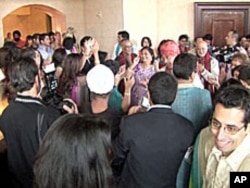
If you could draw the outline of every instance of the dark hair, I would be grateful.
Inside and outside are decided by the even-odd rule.
[[[192,73],[196,70],[197,63],[197,59],[195,55],[188,53],[181,53],[174,59],[173,68],[173,72],[176,78],[179,79],[183,79],[187,80],[191,77]]]
[[[17,47],[16,47],[15,43],[11,41],[6,41],[8,42],[5,42],[3,47],[5,47],[9,49],[11,54],[11,59],[14,61],[20,57],[21,49]]]
[[[35,61],[31,58],[23,58],[25,59],[21,59],[10,64],[8,68],[8,76],[10,80],[10,83],[13,88],[19,92],[27,91],[31,89],[32,88],[34,83],[35,83],[35,79],[38,74],[38,67]]]
[[[33,39],[31,35],[28,35],[26,36],[25,47],[30,47],[28,43],[30,40],[33,44]],[[31,44],[31,46],[32,46],[32,45]]]
[[[0,68],[2,68],[6,69],[9,64],[12,60],[12,54],[10,49],[6,47],[2,47],[1,49],[0,47]]]
[[[228,79],[223,82],[222,83],[220,86],[219,90],[221,90],[225,88],[226,87],[233,85],[242,85],[240,81],[236,79],[232,78],[230,78]]]
[[[77,77],[80,71],[82,64],[82,55],[80,54],[74,53],[66,56],[63,63],[63,71],[59,79],[59,83],[58,90],[60,94],[64,95],[68,92],[71,93],[72,87],[77,81]]]
[[[42,41],[44,41],[45,37],[50,35],[47,34],[49,33],[43,33],[39,35],[39,39],[40,43]]]
[[[237,66],[231,70],[231,74],[233,77],[236,71],[240,72],[240,70],[244,68],[244,67],[248,65],[244,64],[242,64]],[[238,80],[238,77],[237,78]]]
[[[233,33],[233,36],[236,40],[237,42],[239,38],[239,34],[236,30],[232,29],[229,31]]]
[[[15,30],[14,32],[13,30],[13,36],[15,35],[19,35],[17,36],[21,37],[21,32],[19,30]]]
[[[85,36],[81,39],[80,44],[80,46],[83,47],[85,42],[93,38],[90,36]]]
[[[5,77],[8,77],[7,73],[9,65],[14,61],[15,61],[20,58],[21,50],[20,48],[16,48],[18,47],[11,45],[14,43],[10,41],[11,42],[6,42],[4,45],[4,47],[0,48],[0,68],[4,68],[4,72],[7,76]]]
[[[248,35],[245,35],[245,37],[248,41],[250,38],[250,34],[246,34]]]
[[[39,33],[35,33],[32,35],[32,39],[39,39],[40,34]]]
[[[64,63],[63,62],[67,55],[66,50],[63,48],[59,48],[55,50],[52,57],[52,61],[55,65],[55,67],[60,66]]]
[[[152,45],[151,39],[148,37],[146,36],[142,38],[141,41],[141,47],[143,47],[143,44],[145,40],[147,40],[149,44],[149,47],[153,46]]]
[[[179,41],[183,39],[186,39],[187,42],[189,38],[188,35],[184,34],[183,34],[181,35],[180,35],[178,39]]]
[[[111,69],[111,70],[114,74],[115,76],[118,72],[120,67],[120,63],[117,61],[110,59],[105,61],[104,60],[103,65],[104,65]]]
[[[153,104],[157,104],[170,105],[174,102],[176,96],[177,90],[177,82],[173,75],[169,74],[171,73],[163,72],[157,72],[159,73],[154,74],[149,81],[149,82],[148,86],[151,100]]]
[[[39,51],[31,47],[27,47],[29,48],[22,49],[20,54],[20,58],[23,59],[27,58],[31,58],[35,60],[36,60],[36,52],[40,54],[40,65],[39,69],[41,69],[43,65],[43,60],[41,55]]]
[[[121,35],[123,39],[130,39],[130,36],[128,32],[126,31],[120,31],[119,30],[118,35]]]
[[[202,36],[196,36],[194,39],[194,43],[196,43],[199,38],[203,40],[204,42],[204,40]]]
[[[8,98],[9,90],[7,86],[7,82],[6,84],[3,80],[0,80],[0,99],[1,103],[4,99]],[[2,104],[1,107],[2,109]]]
[[[152,58],[151,63],[152,65],[154,63],[155,59],[155,57],[153,49],[149,47],[143,47],[140,51],[142,54],[142,51],[147,50],[150,54]]]
[[[71,37],[67,37],[63,39],[63,47],[68,50],[71,50],[73,48],[74,44],[74,39]]]
[[[112,156],[111,139],[110,126],[104,121],[93,115],[86,115],[68,114],[61,117],[53,123],[51,127],[46,134],[41,145],[37,155],[34,167],[35,181],[37,188],[51,188],[49,187],[58,188],[85,188],[89,187],[94,188],[112,188],[114,184],[112,172],[110,165],[110,161]]]
[[[49,38],[51,36],[54,36],[56,34],[52,31],[51,30],[48,34]]]
[[[26,40],[32,40],[32,36],[31,35],[27,35],[26,38]]]
[[[250,85],[250,65],[243,65],[242,68],[239,69],[239,74],[238,79],[243,81],[247,83],[247,85]]]
[[[11,48],[15,48],[16,46],[14,42],[12,41],[6,41],[3,46],[4,47]]]
[[[213,38],[212,34],[208,34],[210,33],[206,34],[203,36],[203,40],[207,40],[212,41],[213,39]]]
[[[240,109],[245,111],[245,116],[243,120],[246,128],[247,126],[247,125],[250,121],[250,94],[248,90],[246,89],[241,85],[231,85],[229,86],[219,90],[215,97],[215,102],[214,100],[215,105],[217,104],[221,104],[226,108],[235,108]]]
[[[21,54],[21,58],[30,58],[35,59],[36,56],[35,49],[31,48],[24,48],[26,49],[22,49]]]

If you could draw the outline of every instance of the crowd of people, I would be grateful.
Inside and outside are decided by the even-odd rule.
[[[196,36],[193,47],[187,34],[180,35],[177,42],[171,39],[163,39],[155,50],[149,36],[142,37],[140,51],[131,41],[128,31],[119,31],[112,55],[99,49],[99,42],[92,36],[85,36],[77,43],[73,28],[69,27],[67,31],[61,36],[60,32],[40,33],[27,36],[26,41],[22,41],[21,32],[17,30],[7,35],[4,45],[0,49],[0,151],[0,176],[5,178],[0,183],[1,187],[73,188],[71,187],[122,188],[172,187],[183,188],[229,188],[230,171],[250,171],[249,143],[250,101],[250,68],[248,51],[250,39],[241,36],[234,30],[230,30],[225,38],[226,48],[213,48],[213,35]]]

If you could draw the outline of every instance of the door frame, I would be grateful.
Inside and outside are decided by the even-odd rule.
[[[209,10],[213,11],[218,10],[229,10],[236,11],[241,10],[239,11],[244,11],[247,16],[245,17],[244,24],[245,25],[244,30],[244,34],[249,34],[250,28],[250,23],[249,25],[250,17],[250,2],[223,2],[219,3],[211,2],[195,2],[194,5],[194,31],[195,37],[202,35],[204,35],[204,33],[202,33],[203,29],[203,19],[202,21],[203,16],[203,12]]]

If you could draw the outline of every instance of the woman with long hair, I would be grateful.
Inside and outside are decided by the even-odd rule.
[[[56,71],[55,74],[57,79],[59,79],[60,75],[61,76],[63,69],[63,65],[62,67],[63,62],[67,55],[66,50],[63,48],[57,48],[54,52],[52,56],[52,63],[54,63]]]
[[[95,116],[89,115],[88,116],[73,114],[66,114],[55,121],[46,134],[38,152],[34,167],[35,181],[35,187],[40,188],[106,188],[110,188],[114,187],[114,183],[110,162],[112,155],[110,136],[110,126],[104,121]]]
[[[82,86],[86,85],[86,76],[80,73],[84,65],[83,60],[83,58],[81,54],[68,54],[64,60],[63,65],[63,70],[61,75],[59,79],[58,92],[61,96],[65,97],[70,98],[76,103],[78,107],[80,107],[82,102],[81,97],[81,90]]]

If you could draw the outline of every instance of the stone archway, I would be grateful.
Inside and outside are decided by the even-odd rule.
[[[66,19],[65,15],[61,12],[55,9],[48,6],[43,5],[39,5],[33,4],[35,5],[29,5],[23,6],[11,12],[2,19],[3,27],[3,33],[5,37],[8,32],[12,32],[17,29],[22,33],[22,39],[24,40],[27,35],[31,35],[35,33],[42,33],[52,31],[61,31],[59,32],[65,31],[66,27]]]

